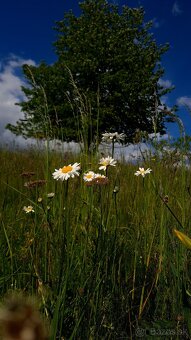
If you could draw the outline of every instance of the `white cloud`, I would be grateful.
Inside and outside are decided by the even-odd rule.
[[[177,100],[177,104],[181,106],[187,106],[190,110],[191,108],[191,97],[183,96],[181,98],[180,96]]]
[[[182,14],[182,10],[181,10],[179,5],[178,2],[179,1],[175,1],[172,8],[172,13],[174,16],[181,15]]]
[[[160,78],[158,82],[159,85],[167,89],[168,88],[172,87],[172,82],[171,81],[167,79],[168,80],[164,80]]]
[[[5,126],[9,123],[14,124],[20,117],[21,119],[23,115],[20,110],[19,106],[16,106],[15,103],[18,102],[24,98],[24,95],[21,90],[21,86],[25,85],[24,79],[17,74],[21,69],[22,64],[26,64],[35,65],[34,61],[30,59],[24,59],[14,55],[10,55],[8,59],[0,61],[0,139],[1,143],[13,139],[13,135],[9,131],[5,130]]]

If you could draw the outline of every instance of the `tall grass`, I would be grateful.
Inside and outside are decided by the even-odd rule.
[[[181,245],[172,232],[173,227],[190,235],[190,213],[191,203],[189,191],[190,179],[190,170],[183,165],[177,168],[165,159],[149,157],[141,166],[150,167],[153,171],[144,178],[133,176],[138,166],[119,161],[116,167],[108,167],[109,182],[104,185],[87,186],[83,180],[82,173],[90,169],[98,173],[99,157],[50,152],[38,152],[38,150],[18,151],[0,150],[0,176],[1,180],[0,191],[0,222],[0,293],[1,299],[9,292],[24,292],[38,297],[40,311],[48,321],[50,326],[49,333],[51,339],[136,339],[137,329],[142,328],[149,336],[151,329],[174,330],[177,337],[181,330],[189,334],[190,302],[190,253]],[[55,181],[52,177],[53,170],[73,162],[81,162],[81,175],[63,182]],[[22,207],[31,205],[35,211],[27,214]],[[51,192],[56,194],[51,199],[46,195]]]

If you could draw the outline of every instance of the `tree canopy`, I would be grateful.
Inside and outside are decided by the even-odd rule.
[[[144,8],[131,8],[127,6],[120,7],[112,4],[105,0],[84,0],[80,5],[80,16],[75,16],[72,11],[65,14],[63,20],[56,22],[57,41],[54,43],[57,60],[52,66],[43,62],[38,66],[24,65],[22,69],[29,85],[22,87],[26,99],[18,104],[24,113],[24,119],[20,119],[15,126],[10,124],[6,127],[14,133],[29,137],[44,137],[57,138],[67,141],[87,141],[88,148],[92,141],[99,140],[102,133],[106,131],[123,133],[127,136],[126,141],[131,143],[137,130],[144,131],[148,133],[157,132],[164,133],[166,116],[164,110],[160,110],[161,106],[161,96],[168,91],[159,84],[159,80],[164,71],[161,65],[161,56],[168,49],[168,45],[158,46],[151,32],[152,22],[144,23]]]

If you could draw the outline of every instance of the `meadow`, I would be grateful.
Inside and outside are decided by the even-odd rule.
[[[174,229],[181,231],[190,237],[191,183],[190,168],[185,165],[183,157],[180,157],[180,166],[176,166],[173,156],[153,154],[134,164],[127,163],[123,160],[117,160],[115,166],[107,166],[105,170],[99,170],[101,155],[74,154],[69,152],[40,151],[34,148],[29,150],[9,150],[5,148],[0,150],[0,279],[0,298],[2,303],[6,295],[22,292],[29,296],[35,297],[41,314],[46,322],[51,339],[152,339],[189,339],[191,335],[191,281],[191,262],[190,250],[185,247],[175,235]],[[58,169],[79,163],[78,175],[62,181],[54,179],[52,174]],[[90,181],[83,177],[90,171],[106,175]],[[144,176],[134,176],[139,167],[150,168],[152,171]]]

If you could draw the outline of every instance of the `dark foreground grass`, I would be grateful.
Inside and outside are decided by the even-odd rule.
[[[45,153],[32,150],[23,152],[0,150],[0,212],[0,294],[2,302],[4,296],[12,292],[23,292],[38,299],[39,309],[41,313],[48,322],[50,339],[113,339],[160,338],[162,334],[167,339],[176,338],[185,339],[190,337],[190,301],[191,289],[190,284],[191,258],[190,253],[177,239],[173,233],[175,228],[191,236],[190,225],[191,197],[190,192],[190,170],[183,166],[175,167],[165,159],[149,158],[142,166],[151,168],[153,172],[144,178],[133,175],[139,166],[118,162],[117,166],[108,168],[109,183],[98,185],[87,186],[83,180],[83,173],[88,170],[98,171],[99,158],[71,154]],[[81,163],[81,175],[64,182],[55,181],[51,176],[54,170],[73,162]],[[34,211],[28,214],[23,210],[23,206],[32,206]],[[48,193],[55,193],[54,197],[47,197]]]

